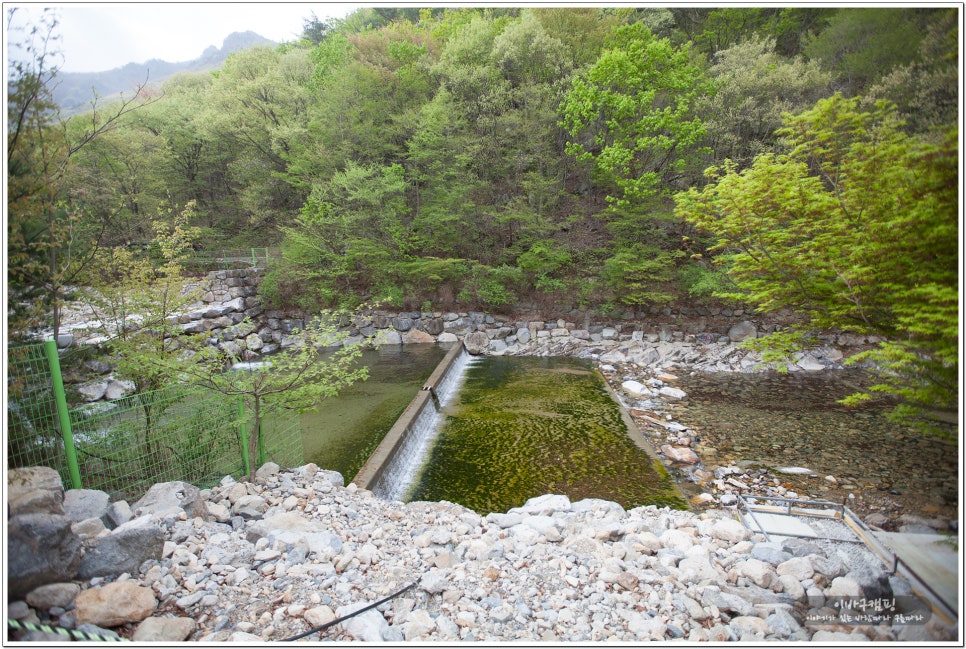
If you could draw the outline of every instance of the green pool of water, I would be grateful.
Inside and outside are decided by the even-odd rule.
[[[360,363],[369,367],[369,379],[344,389],[337,397],[324,400],[316,410],[302,415],[301,422],[305,460],[325,469],[339,471],[349,483],[363,465],[445,355],[449,347],[442,345],[423,345],[386,346],[364,351]]]
[[[523,504],[528,498],[549,493],[566,494],[570,499],[597,498],[618,502],[626,508],[651,504],[687,508],[673,479],[659,462],[644,449],[640,433],[628,430],[622,411],[609,394],[605,382],[588,361],[565,358],[491,357],[477,359],[467,370],[464,386],[445,410],[445,423],[407,500],[449,501],[459,503],[480,513],[501,512]]]

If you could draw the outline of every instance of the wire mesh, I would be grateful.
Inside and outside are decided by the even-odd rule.
[[[300,419],[296,411],[285,409],[273,411],[262,424],[262,433],[265,449],[265,461],[275,462],[282,467],[291,467],[300,466],[303,462],[303,442]]]
[[[184,481],[202,488],[214,485],[226,475],[243,476],[249,472],[244,463],[239,430],[243,422],[251,429],[250,417],[240,414],[237,401],[210,390],[186,385],[173,385],[157,391],[138,393],[112,401],[99,401],[71,407],[67,412],[83,488],[105,490],[114,499],[135,500],[157,482]],[[7,467],[48,466],[58,471],[67,489],[71,483],[52,382],[52,372],[43,344],[8,348],[7,377]],[[300,420],[294,411],[280,410],[267,415],[261,425],[266,459],[285,467],[298,466],[304,461]]]
[[[71,420],[84,488],[103,490],[116,499],[137,499],[157,482],[184,481],[203,488],[212,485],[228,474],[239,475],[242,468],[237,407],[222,395],[201,389],[175,385],[156,391],[140,393],[109,402],[99,402],[71,409]]]
[[[67,475],[64,447],[58,422],[50,370],[43,343],[7,348],[7,455],[9,467],[48,466],[58,471],[64,479]]]

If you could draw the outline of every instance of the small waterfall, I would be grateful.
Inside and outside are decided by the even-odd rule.
[[[403,500],[410,491],[419,472],[426,460],[433,443],[445,418],[443,410],[456,396],[464,378],[466,369],[474,359],[464,349],[453,361],[445,373],[435,385],[427,385],[422,390],[429,396],[423,402],[422,409],[412,422],[401,444],[383,469],[373,492],[381,498],[388,500]]]

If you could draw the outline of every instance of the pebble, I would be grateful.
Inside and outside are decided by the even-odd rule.
[[[363,489],[336,486],[312,465],[291,470],[281,469],[246,487],[266,503],[292,503],[290,495],[323,493],[331,511],[323,516],[302,497],[281,517],[266,509],[266,517],[246,519],[240,527],[200,519],[165,526],[166,539],[177,546],[168,556],[147,562],[144,575],[133,575],[120,586],[82,584],[82,592],[113,587],[153,594],[137,616],[141,636],[173,641],[186,632],[186,641],[280,642],[364,607],[411,584],[417,585],[392,601],[309,637],[309,641],[450,643],[455,641],[512,642],[541,641],[590,643],[659,641],[810,640],[816,632],[789,603],[805,600],[806,587],[823,597],[856,592],[839,563],[818,555],[794,558],[753,534],[724,509],[695,512],[649,506],[626,510],[614,503],[595,499],[573,502],[561,495],[540,496],[509,512],[481,516],[454,503],[385,502]],[[222,502],[236,483],[212,487],[209,498]],[[320,529],[333,536],[339,544],[312,544]],[[10,614],[28,615],[27,603],[10,603]],[[170,621],[151,618],[156,603]],[[849,639],[867,638],[859,626]]]

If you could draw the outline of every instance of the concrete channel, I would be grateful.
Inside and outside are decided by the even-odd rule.
[[[413,425],[426,408],[436,409],[436,388],[442,381],[453,364],[463,351],[463,343],[458,343],[453,346],[432,373],[404,411],[363,466],[351,481],[361,488],[374,491],[382,478],[392,459],[402,447],[413,430]]]

